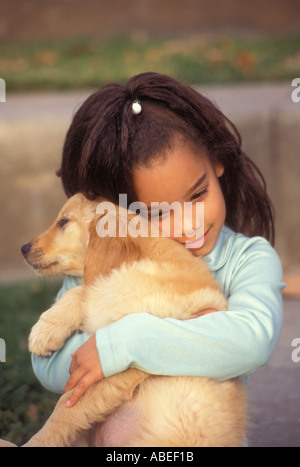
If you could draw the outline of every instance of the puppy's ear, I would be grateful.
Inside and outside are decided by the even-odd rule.
[[[99,219],[97,217],[90,223],[90,238],[86,253],[84,269],[84,278],[86,284],[91,284],[97,276],[109,274],[113,269],[117,269],[124,263],[129,263],[141,259],[142,255],[142,250],[138,239],[130,237],[110,237],[100,238],[97,233],[97,223]]]

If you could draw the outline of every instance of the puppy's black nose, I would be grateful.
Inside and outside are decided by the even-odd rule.
[[[31,248],[31,243],[26,243],[28,244],[24,244],[21,248],[22,253],[25,257],[28,254]]]

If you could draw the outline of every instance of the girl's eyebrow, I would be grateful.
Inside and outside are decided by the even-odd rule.
[[[204,173],[198,180],[188,191],[186,194],[186,198],[187,197],[193,193],[196,188],[202,184],[205,180],[207,176],[207,173]]]

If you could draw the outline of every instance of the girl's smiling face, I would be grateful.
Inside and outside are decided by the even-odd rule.
[[[171,204],[175,201],[182,203],[192,203],[192,226],[188,228],[189,231],[197,229],[196,220],[196,202],[204,202],[204,225],[203,229],[204,237],[194,243],[194,238],[187,237],[184,232],[184,224],[182,230],[180,237],[174,228],[174,214],[171,209],[170,218],[170,237],[186,246],[196,255],[206,255],[213,249],[225,220],[226,212],[224,199],[218,178],[222,176],[224,169],[220,163],[213,166],[204,150],[200,154],[190,145],[178,139],[175,147],[167,152],[165,157],[154,160],[151,166],[136,168],[133,173],[133,179],[134,187],[138,200],[146,204],[150,211],[151,203],[156,202],[160,203],[165,202]],[[163,218],[160,217],[160,226]]]

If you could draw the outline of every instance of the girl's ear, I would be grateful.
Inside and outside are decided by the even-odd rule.
[[[108,236],[104,238],[99,237],[96,229],[99,218],[96,217],[90,224],[90,237],[85,258],[84,271],[84,280],[87,285],[93,282],[97,276],[109,274],[113,269],[117,269],[124,263],[129,263],[138,260],[142,257],[142,252],[141,247],[137,239],[129,237],[110,237]]]
[[[215,172],[218,178],[220,178],[224,173],[224,168],[223,164],[222,164],[219,162],[215,163],[214,166]]]

